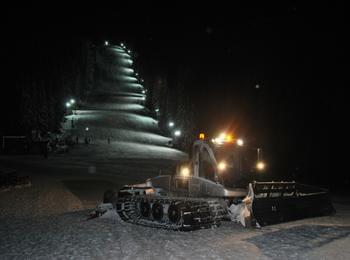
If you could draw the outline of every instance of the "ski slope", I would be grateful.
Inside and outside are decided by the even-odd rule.
[[[90,147],[86,147],[87,153],[95,153],[97,157],[102,154],[107,157],[124,158],[133,158],[166,159],[181,160],[186,158],[186,154],[175,149],[171,148],[172,139],[162,135],[159,128],[157,119],[151,117],[149,111],[145,108],[145,104],[147,97],[146,90],[137,77],[133,65],[132,57],[121,47],[115,46],[104,46],[99,48],[98,47],[96,60],[97,65],[96,82],[94,89],[90,93],[86,102],[79,104],[78,110],[73,108],[72,113],[66,116],[66,120],[63,126],[64,130],[70,134],[74,140],[78,139],[78,142],[84,143],[86,138],[89,140]],[[81,148],[80,151],[84,152]]]

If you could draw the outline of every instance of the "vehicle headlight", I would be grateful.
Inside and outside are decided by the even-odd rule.
[[[227,167],[226,162],[222,161],[218,164],[218,168],[220,171],[224,171],[226,168]]]
[[[187,177],[190,175],[190,169],[187,167],[182,167],[180,173],[182,176]]]
[[[257,163],[256,167],[259,171],[263,171],[264,170],[266,166],[265,163],[260,161],[260,162]]]

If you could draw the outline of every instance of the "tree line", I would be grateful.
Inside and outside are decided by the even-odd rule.
[[[70,40],[43,42],[36,40],[27,40],[8,49],[9,53],[6,58],[6,78],[1,100],[1,116],[3,120],[0,131],[3,134],[27,134],[34,130],[44,132],[58,132],[64,115],[66,110],[65,102],[71,98],[79,100],[85,99],[89,91],[93,88],[94,82],[95,46],[91,41],[79,39],[72,39]]]

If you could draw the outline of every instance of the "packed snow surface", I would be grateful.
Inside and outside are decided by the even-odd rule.
[[[333,216],[308,219],[255,229],[244,228],[240,225],[230,222],[224,222],[219,228],[187,232],[170,231],[139,226],[122,222],[115,213],[104,217],[87,220],[89,213],[101,201],[104,190],[112,188],[118,188],[127,183],[137,183],[153,175],[157,175],[157,168],[167,168],[168,162],[157,160],[125,159],[116,159],[113,167],[114,175],[102,174],[110,167],[111,162],[98,161],[103,159],[95,158],[96,166],[101,165],[100,171],[90,172],[82,170],[89,162],[81,157],[74,162],[67,159],[67,165],[61,156],[53,156],[47,160],[30,158],[0,157],[1,165],[16,166],[21,174],[29,174],[32,178],[33,186],[0,193],[0,251],[2,259],[42,258],[107,259],[282,259],[348,259],[350,255],[350,204],[348,200],[335,203],[337,213]]]
[[[171,149],[176,154],[178,150],[172,149],[172,139],[163,135],[160,130],[158,125],[158,121],[145,106],[147,98],[146,90],[137,77],[136,73],[132,67],[132,61],[124,49],[113,46],[111,47],[100,48],[97,52],[97,61],[96,84],[89,94],[87,100],[83,102],[78,102],[78,107],[72,106],[67,115],[66,120],[62,126],[75,140],[83,142],[87,139],[90,144],[104,143],[108,142],[115,147],[107,150],[116,150],[121,151],[120,147],[127,147],[127,143],[132,144],[141,149],[133,149],[138,153],[132,156],[128,148],[128,155],[135,157],[140,157],[142,150],[146,157],[148,152],[154,154],[155,151],[154,146],[159,146],[160,150],[167,154]]]

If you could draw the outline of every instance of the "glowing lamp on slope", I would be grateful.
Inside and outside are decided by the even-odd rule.
[[[180,130],[176,130],[174,133],[175,136],[177,137],[181,136],[181,131]]]

